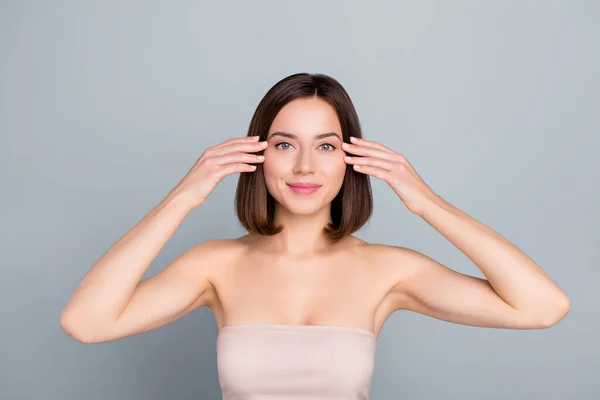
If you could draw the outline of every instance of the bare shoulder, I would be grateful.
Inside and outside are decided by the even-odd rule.
[[[233,238],[232,239],[226,238],[222,238],[218,239],[212,239],[201,242],[193,246],[190,250],[200,253],[211,254],[215,255],[226,254],[230,251],[241,247],[242,244],[239,239]]]
[[[426,256],[422,253],[414,249],[407,247],[383,244],[370,244],[370,251],[374,253],[374,256],[384,263],[392,263],[398,265],[400,262],[404,268],[415,267],[417,262]]]
[[[414,255],[415,251],[406,247],[396,246],[378,243],[370,243],[361,240],[361,243],[357,243],[357,248],[369,261],[375,263],[372,265],[383,266],[391,264],[399,265],[400,263],[409,261]]]
[[[416,272],[420,264],[419,260],[426,256],[415,250],[406,247],[377,243],[368,243],[363,241],[357,246],[357,250],[361,253],[360,258],[363,263],[371,269],[378,271],[381,276],[392,286],[403,281]]]
[[[238,238],[227,239],[226,237],[221,239],[213,239],[201,242],[195,245],[186,252],[193,258],[210,259],[217,268],[220,266],[226,265],[229,261],[234,260],[249,246]]]
[[[198,243],[188,250],[191,258],[198,260],[203,260],[203,265],[207,265],[208,270],[203,271],[211,283],[220,275],[231,267],[236,265],[240,259],[242,259],[252,247],[252,241],[248,235],[236,238],[222,238],[209,240]]]

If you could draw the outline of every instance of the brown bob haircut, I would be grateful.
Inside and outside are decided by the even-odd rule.
[[[340,122],[343,142],[350,142],[350,136],[362,138],[360,122],[353,104],[348,94],[341,84],[332,77],[322,74],[299,73],[288,76],[277,83],[267,92],[258,105],[249,125],[248,136],[259,136],[259,141],[266,140],[269,129],[279,111],[288,103],[296,99],[317,97],[326,101],[335,109]],[[356,172],[351,166],[347,164],[344,180],[340,190],[331,203],[331,223],[324,227],[324,232],[335,242],[361,228],[369,219],[372,213],[373,203],[370,181],[368,175]],[[258,162],[256,171],[240,173],[235,196],[235,209],[237,217],[243,227],[250,233],[257,233],[263,235],[273,235],[279,233],[284,227],[274,225],[275,200],[267,190],[262,164]]]

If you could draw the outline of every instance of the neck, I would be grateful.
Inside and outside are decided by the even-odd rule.
[[[326,233],[322,232],[324,227],[331,222],[330,211],[330,206],[325,207],[314,214],[306,215],[295,214],[276,203],[275,212],[275,223],[284,227],[280,233],[270,238],[270,245],[273,251],[282,254],[292,256],[304,256],[316,254],[330,248],[332,244]]]

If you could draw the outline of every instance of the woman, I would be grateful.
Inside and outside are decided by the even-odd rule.
[[[182,181],[147,215],[98,260],[79,285],[61,314],[61,325],[68,334],[85,344],[105,342],[157,329],[202,306],[210,307],[218,327],[217,351],[219,379],[225,399],[240,396],[259,399],[268,393],[275,398],[295,397],[368,399],[374,362],[376,340],[387,318],[397,309],[410,310],[453,323],[495,328],[536,329],[552,327],[570,311],[570,299],[533,260],[497,233],[446,202],[425,183],[403,155],[379,143],[362,139],[360,123],[348,94],[336,80],[325,75],[295,74],[280,81],[263,97],[250,123],[248,137],[232,139],[206,150]],[[437,230],[476,264],[487,279],[460,274],[422,254],[408,248],[368,243],[351,235],[367,222],[373,209],[369,175],[386,181],[406,207]],[[206,241],[189,249],[156,275],[141,281],[143,274],[189,212],[201,204],[224,176],[241,172],[235,197],[237,217],[249,233],[236,239]]]

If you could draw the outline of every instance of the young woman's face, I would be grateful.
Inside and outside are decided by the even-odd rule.
[[[264,153],[265,159],[263,167],[267,188],[276,201],[290,211],[297,214],[310,214],[318,211],[329,204],[336,196],[342,185],[346,169],[346,164],[343,159],[346,153],[341,149],[342,139],[342,131],[337,115],[333,107],[320,98],[304,98],[294,100],[283,107],[274,119],[267,136],[268,146]],[[314,188],[302,188],[299,184],[314,185]]]

